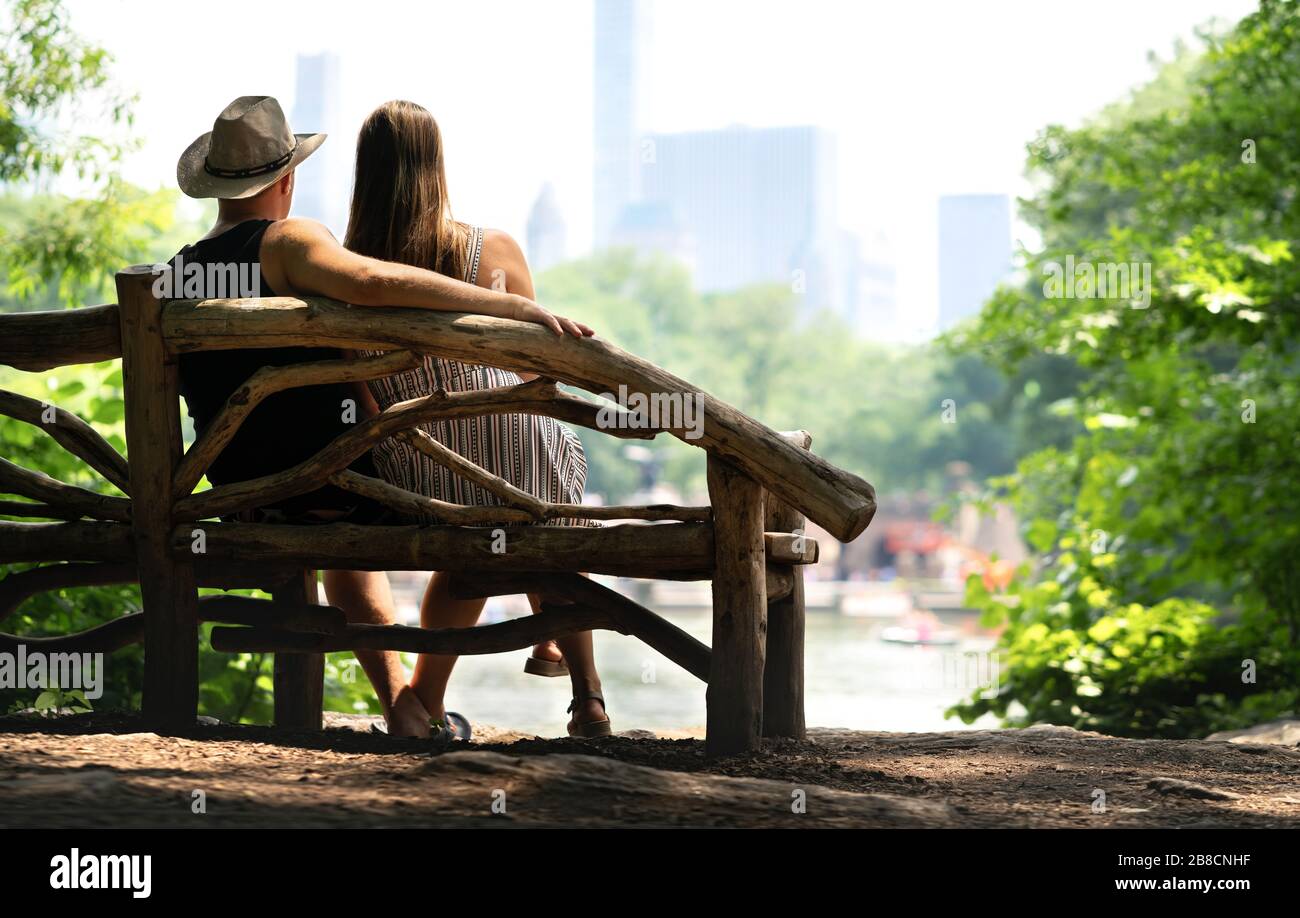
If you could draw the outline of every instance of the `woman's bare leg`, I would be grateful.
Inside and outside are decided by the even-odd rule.
[[[426,590],[421,607],[421,626],[427,629],[472,627],[478,620],[486,599],[460,599],[453,597],[450,591],[450,576],[444,572],[437,572],[432,577]],[[431,717],[437,720],[445,719],[445,694],[448,682],[458,657],[441,655],[421,654],[417,661],[411,686]]]
[[[600,702],[585,697],[590,692],[600,692],[602,688],[594,657],[594,646],[591,632],[587,631],[556,639],[555,643],[562,653],[569,670],[574,698],[585,698],[574,708],[573,719],[574,724],[583,724],[604,720],[608,716]],[[534,614],[540,613],[542,597],[536,594],[529,594],[528,598]],[[556,602],[565,602],[557,598]]]

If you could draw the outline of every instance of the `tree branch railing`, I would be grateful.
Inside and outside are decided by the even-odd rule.
[[[67,450],[82,460],[125,494],[129,494],[129,475],[126,460],[86,422],[75,414],[47,403],[13,393],[0,390],[0,413],[42,429]]]
[[[805,516],[845,542],[858,536],[876,511],[871,485],[814,455],[807,432],[779,434],[681,379],[602,340],[561,338],[538,326],[486,317],[400,309],[357,308],[324,299],[280,298],[159,302],[150,291],[159,266],[140,266],[118,274],[119,306],[0,317],[0,362],[32,371],[123,356],[129,463],[81,418],[33,399],[0,391],[0,413],[38,426],[131,499],[93,492],[0,460],[0,491],[23,499],[0,501],[0,514],[62,522],[0,522],[0,564],[44,564],[0,579],[0,620],[38,593],[79,586],[140,582],[144,611],[62,639],[0,634],[0,648],[22,639],[49,649],[113,649],[142,639],[146,643],[145,713],[152,723],[181,723],[194,704],[194,629],[200,620],[220,622],[211,639],[217,650],[275,652],[277,713],[305,725],[318,718],[320,654],[335,650],[391,649],[427,653],[491,653],[598,627],[634,635],[709,684],[709,754],[755,748],[762,734],[802,736],[802,568],[818,558],[818,544],[802,532]],[[619,438],[650,439],[665,432],[708,453],[711,506],[592,506],[546,502],[469,461],[419,428],[434,421],[512,413],[547,416]],[[305,461],[274,475],[194,490],[258,405],[276,393],[303,386],[367,381],[415,369],[427,354],[535,373],[539,379],[491,390],[432,393],[361,420]],[[302,570],[447,570],[459,596],[531,591],[545,596],[541,614],[499,624],[447,631],[343,624],[334,610],[314,605],[315,587]],[[176,359],[187,352],[272,347],[322,347],[379,350],[378,356],[262,368],[240,387],[186,453],[180,448]],[[313,491],[328,483],[399,511],[410,525],[276,525],[212,521]],[[497,504],[467,506],[436,500],[350,470],[353,460],[392,437],[495,498]],[[642,578],[714,581],[713,649],[645,608],[577,572]],[[653,420],[609,399],[614,391],[699,410],[693,424],[684,414]],[[275,602],[195,600],[196,587],[268,586]],[[765,655],[772,684],[785,698],[763,700]],[[600,527],[537,525],[570,520],[620,521]],[[560,382],[604,398],[600,404],[557,388]]]
[[[684,424],[661,429],[730,463],[843,541],[851,541],[865,529],[875,511],[875,490],[865,481],[786,441],[776,432],[685,381],[598,338],[580,340],[557,336],[540,326],[490,317],[394,308],[357,308],[325,299],[265,298],[257,300],[174,301],[164,307],[162,318],[164,344],[170,354],[249,347],[330,347],[354,349],[405,349],[473,363],[528,371],[600,394],[620,391],[698,400],[703,422],[698,436]],[[624,427],[595,424],[600,431],[613,434]],[[548,413],[529,406],[526,413]],[[436,413],[412,423],[434,419]]]
[[[597,418],[599,406],[557,391],[553,380],[539,379],[498,389],[448,393],[441,391],[394,405],[374,417],[367,418],[333,440],[312,457],[283,472],[229,485],[223,485],[179,499],[175,506],[178,519],[204,519],[262,506],[315,490],[383,440],[423,423],[491,414],[516,413],[554,416],[558,414],[600,430]]]
[[[254,409],[270,395],[292,388],[315,385],[365,381],[386,377],[419,365],[422,358],[408,351],[399,351],[379,356],[352,360],[321,361],[285,366],[265,367],[258,371],[231,395],[217,417],[197,439],[183,458],[177,471],[173,488],[173,498],[178,501],[189,495]]]

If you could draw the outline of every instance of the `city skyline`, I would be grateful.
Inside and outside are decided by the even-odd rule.
[[[651,83],[645,70],[650,24],[649,8],[645,0],[594,0],[592,55],[593,86],[592,103],[593,166],[592,173],[592,250],[608,247],[625,207],[640,199],[639,144],[644,130],[645,102]]]
[[[938,260],[939,288],[939,308],[938,331],[947,331],[959,322],[977,314],[985,301],[999,283],[1006,279],[1012,267],[1011,229],[1013,216],[1010,198],[1004,194],[956,194],[941,196],[938,203],[939,219]]]
[[[355,155],[341,143],[321,145],[312,164],[313,168],[300,170],[295,177],[294,214],[317,220],[330,228],[337,238],[342,239],[346,228],[349,204],[348,197],[336,194],[338,186],[350,187]],[[295,96],[291,123],[317,125],[313,130],[338,135],[343,128],[338,102],[342,80],[341,61],[337,53],[327,51],[316,54],[298,54],[296,63]]]
[[[840,139],[840,225],[865,240],[885,230],[897,261],[897,295],[905,311],[932,327],[938,315],[937,199],[945,193],[1026,193],[1023,146],[1048,123],[1074,124],[1150,76],[1149,51],[1168,57],[1174,41],[1214,15],[1237,18],[1254,7],[1250,0],[1196,0],[1158,8],[1101,0],[1093,16],[1077,17],[1064,7],[1009,1],[998,16],[957,3],[843,5],[810,0],[791,18],[773,3],[694,3],[655,2],[655,27],[646,58],[655,88],[643,121],[646,131],[672,133],[743,124],[756,128],[808,123],[833,132]],[[374,106],[390,98],[410,98],[433,110],[444,130],[453,208],[458,217],[525,237],[527,216],[542,184],[551,181],[568,224],[572,255],[591,248],[593,9],[588,2],[552,7],[514,1],[431,9],[375,0],[375,13],[351,24],[349,45],[338,47],[330,3],[302,9],[230,0],[228,14],[210,21],[202,44],[165,41],[168,6],[158,0],[122,3],[69,0],[73,25],[114,54],[118,82],[141,95],[134,114],[142,146],[125,159],[125,176],[146,187],[171,187],[176,156],[236,94],[275,94],[291,113],[295,103],[296,55],[335,49],[346,74],[339,101],[342,126],[326,144],[350,152],[359,123]],[[1050,36],[1069,33],[1074,41],[1104,49],[1106,67],[1064,68]],[[255,79],[223,50],[237,45],[258,62]],[[1037,242],[1017,224],[1014,239],[1031,247]],[[430,35],[454,35],[430,55]],[[404,18],[410,27],[395,31],[378,24]],[[1127,26],[1117,32],[1105,24],[1117,15]],[[263,25],[252,32],[240,26],[251,16]],[[494,65],[481,63],[490,39]],[[160,80],[162,71],[185,76]]]

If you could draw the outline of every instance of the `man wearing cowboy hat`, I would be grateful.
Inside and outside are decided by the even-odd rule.
[[[173,258],[174,274],[186,273],[184,297],[192,298],[190,280],[206,271],[206,279],[226,277],[232,268],[258,279],[254,296],[324,296],[361,306],[386,306],[476,313],[544,324],[559,335],[589,336],[592,330],[551,313],[524,297],[467,284],[429,270],[364,257],[342,247],[322,223],[290,216],[295,170],[325,141],[326,134],[293,134],[277,100],[263,95],[236,98],[215,120],[213,130],[194,140],[177,164],[178,185],[190,197],[219,199],[218,219],[208,234]],[[289,389],[266,398],[249,416],[207,473],[213,484],[233,483],[283,471],[311,456],[355,422],[356,404],[373,404],[363,386],[340,384]],[[340,352],[322,347],[197,352],[180,357],[181,392],[200,435],[232,395],[258,368],[340,358]],[[375,688],[392,735],[428,736],[429,715],[411,689],[397,652],[357,651],[358,658]],[[326,521],[375,522],[388,511],[374,503],[329,485],[255,512],[251,518],[264,521],[322,522]],[[343,609],[350,622],[391,624],[397,619],[386,576],[381,572],[325,571],[324,582],[329,603]],[[354,462],[352,469],[378,477],[368,454]],[[225,290],[204,290],[201,297],[236,295]]]

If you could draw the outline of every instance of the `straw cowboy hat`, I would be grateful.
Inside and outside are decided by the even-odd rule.
[[[218,116],[211,131],[198,137],[181,156],[177,165],[177,181],[183,192],[190,197],[236,199],[251,197],[271,185],[297,166],[319,147],[326,137],[325,133],[293,134],[278,101],[271,96],[243,96],[235,100]]]

